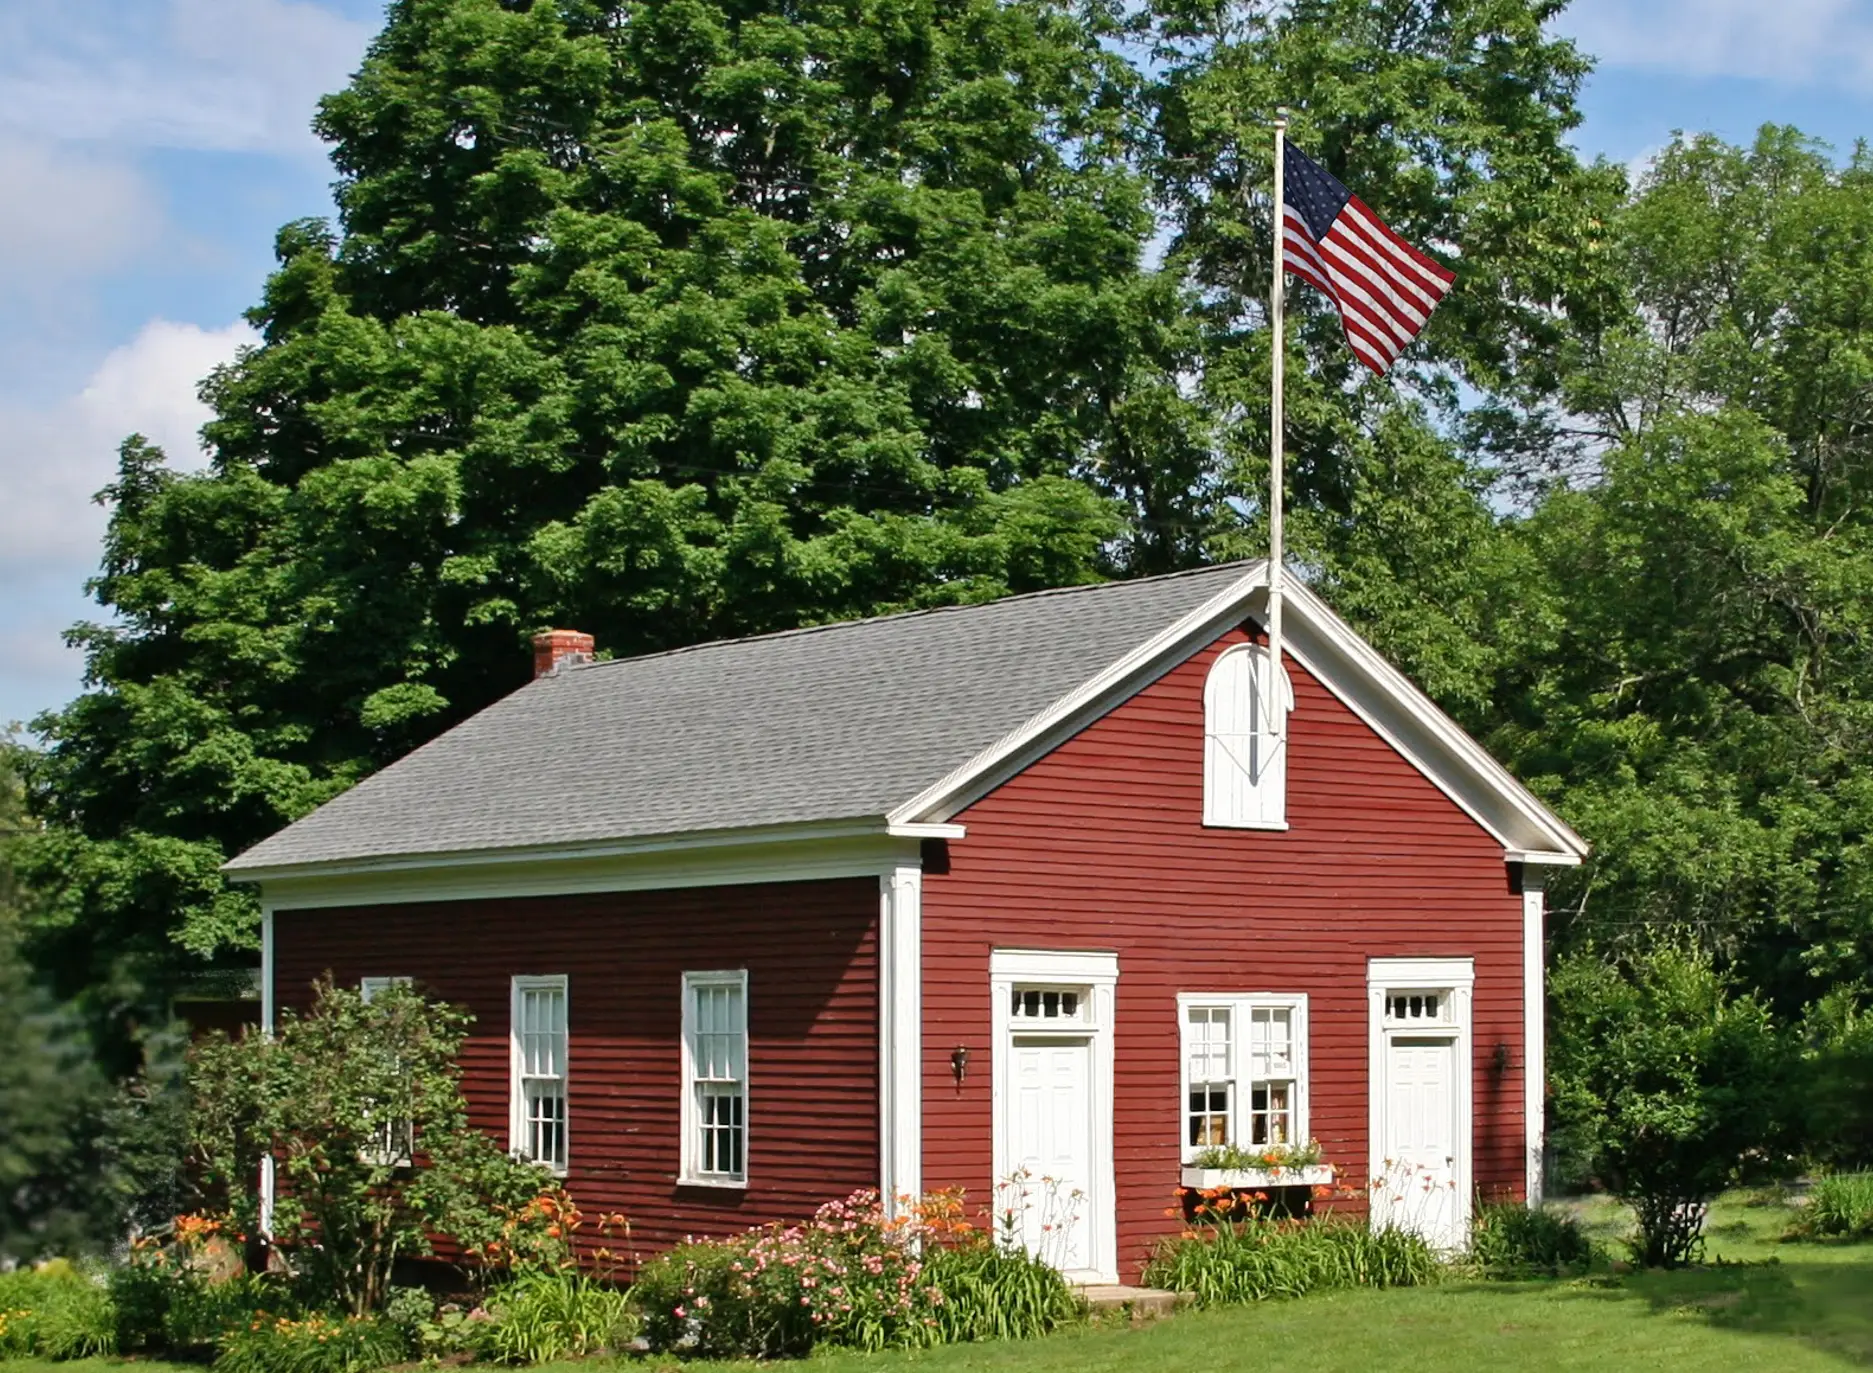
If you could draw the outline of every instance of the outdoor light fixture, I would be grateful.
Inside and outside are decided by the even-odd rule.
[[[1494,1048],[1492,1067],[1498,1076],[1505,1074],[1511,1066],[1512,1058],[1512,1051],[1507,1041],[1499,1041]]]
[[[952,1051],[950,1058],[950,1063],[956,1081],[959,1085],[965,1082],[969,1058],[969,1051],[967,1046],[958,1044]]]

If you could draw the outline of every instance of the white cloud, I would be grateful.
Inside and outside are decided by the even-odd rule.
[[[0,252],[0,299],[15,293],[37,296],[79,278],[123,264],[160,232],[164,217],[160,200],[139,172],[119,162],[0,133]]]
[[[1873,88],[1873,8],[1858,0],[1785,0],[1769,5],[1760,0],[1575,0],[1556,25],[1606,65],[1648,68],[1695,76],[1724,76]]]
[[[318,147],[307,127],[317,96],[341,88],[362,57],[374,27],[305,0],[63,0],[58,4],[23,5],[0,19],[0,122],[45,137],[203,150],[316,153]]]
[[[195,393],[201,378],[255,337],[244,321],[211,330],[160,319],[149,322],[132,341],[108,353],[79,392],[38,408],[14,402],[0,408],[0,582],[16,590],[24,581],[49,574],[81,581],[94,565],[105,516],[91,498],[114,474],[116,446],[131,432],[140,432],[163,447],[176,467],[197,468],[205,461],[196,432],[211,414]]]

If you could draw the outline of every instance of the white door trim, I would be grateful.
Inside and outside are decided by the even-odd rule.
[[[1455,1043],[1456,1157],[1454,1168],[1456,1229],[1460,1245],[1467,1247],[1473,1200],[1473,1075],[1472,1023],[1475,975],[1473,958],[1406,958],[1369,958],[1367,978],[1369,1011],[1369,1143],[1368,1184],[1388,1172],[1384,1155],[1388,1109],[1387,1048],[1391,1036],[1419,1039],[1447,1036]],[[1453,1016],[1450,1024],[1386,1028],[1384,1000],[1388,990],[1448,992]]]
[[[991,953],[993,1182],[996,1187],[1013,1171],[1006,1136],[1006,1107],[1011,1095],[1009,1076],[1014,1027],[1009,1005],[1013,989],[1020,982],[1088,987],[1090,991],[1089,1013],[1083,1026],[1065,1033],[1085,1032],[1091,1044],[1090,1108],[1093,1114],[1093,1157],[1084,1214],[1091,1228],[1091,1268],[1064,1274],[1073,1281],[1110,1284],[1118,1282],[1114,1145],[1114,1027],[1118,954],[1112,951],[992,949]]]

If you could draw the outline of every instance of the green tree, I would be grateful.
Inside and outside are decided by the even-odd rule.
[[[358,76],[318,117],[339,171],[340,226],[289,225],[254,321],[263,342],[210,380],[212,466],[184,476],[139,438],[124,445],[97,597],[115,619],[79,630],[94,687],[41,724],[50,745],[34,779],[50,830],[34,858],[53,900],[32,930],[39,956],[74,991],[252,947],[257,909],[217,875],[224,859],[525,680],[527,634],[551,624],[579,625],[617,653],[1082,580],[1106,573],[1123,512],[1085,481],[1117,441],[1148,446],[1157,431],[1127,400],[1170,365],[1176,298],[1138,269],[1154,218],[1124,151],[1134,76],[1101,41],[1110,17],[1046,0],[728,6],[588,0],[398,0]]]
[[[1668,148],[1609,229],[1611,249],[1632,286],[1633,313],[1576,337],[1565,392],[1575,482],[1551,491],[1513,538],[1532,566],[1506,593],[1494,746],[1524,775],[1557,799],[1597,846],[1592,861],[1553,892],[1560,940],[1639,948],[1665,935],[1695,939],[1763,991],[1786,1020],[1834,988],[1864,999],[1873,955],[1873,781],[1864,764],[1873,746],[1873,452],[1864,418],[1873,390],[1873,169],[1859,153],[1842,167],[1791,130],[1769,128],[1750,149],[1690,138]]]
[[[1709,1201],[1776,1155],[1797,1109],[1790,1087],[1791,1056],[1763,1003],[1747,995],[1736,996],[1706,954],[1665,946],[1609,961],[1590,948],[1561,961],[1552,977],[1557,1036],[1549,1067],[1556,1110],[1564,1124],[1555,1134],[1555,1147],[1634,1210],[1637,1232],[1631,1243],[1634,1258],[1648,1266],[1678,1266],[1695,1258]]]
[[[233,1042],[217,1031],[196,1047],[189,1068],[191,1146],[206,1183],[224,1188],[243,1233],[260,1233],[261,1201],[256,1185],[262,1158],[274,1158],[278,1188],[270,1223],[275,1249],[320,1298],[360,1315],[382,1306],[397,1259],[432,1253],[434,1235],[474,1232],[555,1186],[546,1170],[510,1158],[468,1121],[457,1057],[470,1018],[407,987],[391,987],[366,1002],[360,993],[324,982],[306,1014],[285,1012],[274,1036],[251,1034]]]

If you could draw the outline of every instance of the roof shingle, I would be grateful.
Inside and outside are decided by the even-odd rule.
[[[228,872],[476,850],[565,846],[684,832],[884,816],[1240,580],[1255,564],[1236,563],[1166,576],[1023,595],[975,606],[943,608],[722,642],[563,670],[521,688],[228,863]]]

